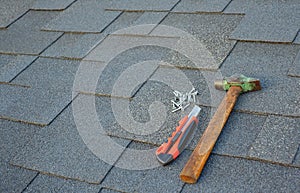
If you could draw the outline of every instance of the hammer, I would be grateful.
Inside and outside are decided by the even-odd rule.
[[[200,175],[211,152],[225,124],[234,106],[239,95],[246,92],[261,90],[260,81],[257,79],[247,77],[243,75],[232,75],[234,76],[222,78],[224,80],[216,80],[214,85],[216,89],[221,90],[225,90],[227,92],[214,115],[210,121],[209,124],[203,134],[185,166],[180,174],[180,178],[183,182],[190,183],[196,183]]]

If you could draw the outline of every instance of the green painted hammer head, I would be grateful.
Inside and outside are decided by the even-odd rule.
[[[222,78],[224,79],[222,80],[216,80],[215,83],[215,88],[219,90],[223,90],[227,91],[232,86],[238,86],[242,88],[242,93],[247,92],[261,90],[260,82],[258,79],[252,78],[247,77],[243,75],[232,75],[234,76]]]

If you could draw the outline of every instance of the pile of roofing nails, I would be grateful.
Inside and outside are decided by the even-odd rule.
[[[191,103],[191,102],[195,103],[196,101],[196,96],[198,93],[198,91],[193,88],[190,92],[186,93],[182,93],[178,91],[175,90],[173,93],[175,95],[174,100],[171,100],[172,104],[172,112],[175,112],[179,110],[184,111]]]

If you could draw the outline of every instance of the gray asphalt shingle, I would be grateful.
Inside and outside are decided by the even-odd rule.
[[[36,58],[35,56],[19,55],[0,55],[0,82],[9,82],[23,70],[31,64]]]
[[[172,10],[175,12],[187,12],[191,13],[198,12],[221,12],[227,5],[230,1],[231,0],[199,0],[181,0],[179,4]]]
[[[213,155],[209,159],[197,183],[198,184],[185,185],[182,192],[221,192],[225,191],[234,192],[293,192],[299,188],[300,172],[299,168],[292,168],[254,161],[237,158],[218,156]]]
[[[269,160],[273,162],[278,162],[287,164],[291,164],[297,152],[299,146],[300,136],[300,132],[299,127],[300,123],[300,119],[292,118],[288,118],[276,116],[269,116],[261,131],[258,135],[255,141],[252,145],[249,151],[249,155],[260,159]]]
[[[60,37],[63,33],[53,32],[48,32],[40,31],[40,28],[47,23],[58,14],[55,12],[31,11],[28,11],[23,17],[18,20],[6,30],[0,30],[0,52],[4,53],[35,54],[39,54],[52,43]]]
[[[299,147],[296,155],[295,156],[294,160],[293,161],[293,165],[300,166],[300,147]]]
[[[27,88],[23,87],[0,84],[0,96],[1,100],[0,117],[3,118],[31,123],[41,125],[46,125],[50,123],[71,101],[71,97],[65,95],[65,93],[60,92],[56,92],[52,90],[43,90],[32,88]]]
[[[235,112],[230,115],[230,117],[225,126],[213,150],[214,153],[233,156],[247,157],[249,149],[254,142],[257,136],[260,132],[264,125],[266,118],[265,116],[254,115],[242,113],[235,113]]]
[[[152,76],[150,80],[144,84],[133,98],[132,100],[101,97],[96,97],[96,107],[100,122],[103,127],[110,135],[118,136],[140,141],[146,142],[159,145],[163,142],[165,138],[173,132],[180,119],[186,115],[193,106],[192,105],[184,112],[171,113],[172,107],[170,100],[174,98],[173,91],[166,83],[158,81],[159,71],[156,75]],[[201,116],[199,128],[203,126],[205,118],[209,112],[209,109],[203,110],[200,115]],[[200,72],[192,70],[185,70],[186,74],[192,76],[191,79],[201,76]],[[196,89],[201,88],[200,85],[204,83],[200,81],[193,81]],[[189,92],[193,87],[189,87],[179,91],[183,92]],[[165,72],[169,69],[164,69],[161,73]],[[173,77],[168,74],[172,82]],[[144,135],[146,131],[147,135]]]
[[[100,189],[102,190],[98,193],[119,193],[121,192],[110,189],[102,188],[104,189]]]
[[[168,13],[166,12],[123,12],[112,24],[105,29],[103,33],[118,34],[147,34],[151,32],[154,28]]]
[[[300,44],[300,32],[298,32],[298,34],[295,39],[294,42],[294,43],[299,44]]]
[[[244,14],[248,12],[261,6],[266,5],[273,1],[274,0],[264,0],[266,1],[254,0],[250,1],[244,0],[232,0],[229,4],[224,11],[224,13],[229,13]]]
[[[184,151],[175,161],[170,164],[166,166],[160,166],[151,170],[149,170],[147,174],[143,180],[138,187],[137,193],[138,192],[180,192],[184,184],[179,178],[179,174],[187,160],[191,152],[189,151]]]
[[[0,174],[1,172],[0,179],[0,192],[5,193],[18,192],[22,192],[23,188],[24,190],[30,182],[37,174],[37,172],[35,172],[23,169],[18,167],[12,166],[5,162],[0,162]]]
[[[72,91],[78,91],[92,93],[112,95],[123,97],[131,97],[141,85],[136,85],[138,88],[130,88],[135,86],[137,79],[142,83],[147,80],[157,67],[159,62],[151,62],[133,66],[129,72],[130,79],[128,79],[126,72],[127,68],[144,59],[143,55],[150,58],[147,54],[152,53],[159,59],[162,54],[159,49],[144,48],[146,49],[136,48],[120,55],[113,60],[107,65],[101,62],[82,61],[74,60],[65,60],[49,58],[40,58],[36,61],[16,78],[12,82],[16,84],[26,85],[43,90],[47,90],[60,92],[61,94],[65,94],[63,98],[72,98]],[[125,82],[116,82],[121,74],[126,78],[126,87],[122,87],[119,85]],[[75,81],[76,79],[79,84],[76,89]],[[120,88],[113,92],[113,87],[117,87]],[[139,70],[140,74],[131,74]],[[95,84],[95,88],[90,88],[93,86],[90,86]]]
[[[189,153],[185,152],[183,155],[176,159],[177,160],[170,165],[165,167],[160,166],[154,155],[150,158],[149,162],[155,162],[151,163],[157,167],[151,170],[137,170],[123,169],[115,167],[113,168],[104,180],[102,185],[108,188],[128,192],[135,192],[133,191],[142,192],[169,192],[180,191],[183,184],[179,179],[178,174],[181,166],[187,157]],[[133,143],[128,147],[137,150],[143,150],[153,148],[153,146],[139,143]],[[123,165],[124,163],[129,164],[134,164],[127,160],[129,157],[125,154],[130,152],[126,150],[116,165]],[[141,152],[139,157],[134,158],[147,161],[145,155]],[[172,181],[172,186],[168,185]],[[123,161],[123,164],[119,163]]]
[[[80,182],[72,180],[67,180],[65,184],[60,188],[59,192],[62,193],[70,192],[75,193],[98,193],[102,186],[101,185],[89,184],[84,182]]]
[[[294,77],[298,77],[299,79],[300,75],[300,51],[299,51],[292,65],[292,66],[288,71],[288,75]]]
[[[39,58],[29,67],[13,80],[13,83],[17,84],[26,85],[35,88],[57,91],[62,92],[71,96],[72,87],[75,77],[77,69],[81,61],[70,60],[66,60],[47,58]]]
[[[106,37],[102,34],[66,34],[66,33],[61,37],[41,54],[42,56],[51,57],[66,58],[77,59],[81,59],[85,56],[101,41]]]
[[[117,56],[122,53],[126,51],[130,51],[130,49],[134,49],[136,51],[135,47],[143,47],[151,49],[151,46],[162,47],[172,47],[178,40],[178,38],[166,38],[162,37],[144,36],[143,37],[139,36],[130,36],[114,35],[110,35],[95,48],[85,59],[86,60],[109,62]],[[162,48],[155,48],[159,51],[156,52],[164,52],[157,56],[154,54],[140,54],[132,53],[136,57],[140,57],[139,61],[154,60],[159,60],[168,53]],[[112,49],[115,52],[111,52]],[[130,62],[133,64],[135,62]]]
[[[114,33],[118,33],[119,29],[120,30],[122,31],[125,27],[125,29],[132,25],[135,21],[143,15],[143,13],[141,12],[122,12],[118,18],[110,25],[105,29],[103,33],[111,34]]]
[[[246,0],[232,0],[229,5],[228,5],[224,11],[224,13],[230,13],[243,14],[256,9],[262,6],[269,5],[280,5],[278,6],[285,5],[296,5],[298,4],[298,0],[274,0],[263,0],[265,1],[258,0],[254,0],[250,1]]]
[[[32,135],[40,129],[42,129],[40,127],[21,123],[4,120],[0,119],[0,128],[1,132],[0,137],[1,138],[0,145],[1,146],[0,153],[1,154],[0,161],[7,162],[15,156],[16,152],[17,152],[23,148],[29,141]]]
[[[40,0],[35,0],[33,5],[32,5],[31,9],[38,10],[63,10],[65,9],[72,4],[75,0],[59,0],[61,1],[53,0],[46,0],[48,1]]]
[[[104,11],[104,6],[107,1],[101,2],[98,0],[80,0],[71,5],[69,8],[64,11],[58,16],[47,24],[45,24],[43,28],[44,30],[55,31],[79,32],[100,32],[104,29],[113,21],[118,17],[121,12],[113,11]]]
[[[180,0],[168,0],[170,1],[162,0],[164,1],[156,0],[149,0],[146,2],[142,2],[138,0],[112,0],[109,2],[111,3],[106,6],[106,9],[113,10],[119,10],[138,11],[144,10],[153,11],[168,11]]]
[[[39,171],[43,173],[48,173],[66,178],[74,179],[91,183],[100,183],[112,166],[106,163],[92,153],[88,148],[79,134],[73,116],[72,108],[70,106],[61,113],[49,126],[43,128],[33,136],[31,141],[11,160],[12,164]],[[125,140],[120,140],[121,143],[126,146],[129,142]],[[116,156],[110,155],[114,157]]]
[[[148,38],[124,36],[116,36],[114,35],[107,38],[88,55],[84,60],[105,61],[106,65],[99,78],[99,83],[97,87],[96,93],[108,95],[119,96],[129,98],[127,97],[132,97],[139,88],[151,75],[156,69],[160,63],[160,62],[167,54],[169,50],[158,45],[161,38],[150,37]],[[166,43],[169,45],[175,41],[173,39]],[[111,49],[115,50],[115,52],[107,52]]]
[[[49,91],[58,92],[63,95],[61,99],[72,98],[72,91],[92,92],[96,89],[93,90],[92,85],[96,84],[97,85],[98,78],[105,67],[103,63],[99,62],[95,62],[74,60],[66,60],[50,58],[39,58],[28,68],[17,77],[13,81],[13,83],[30,86],[34,88],[37,88],[43,91],[45,90]],[[103,84],[100,80],[98,83],[100,86]],[[114,71],[109,71],[110,73]]]
[[[168,13],[166,12],[144,12],[134,23],[134,25],[151,24],[159,24],[164,18]]]
[[[188,43],[178,46],[185,46],[189,53],[199,58],[199,61],[197,61],[197,65],[202,68],[211,69],[217,69],[222,62],[226,57],[234,46],[236,41],[231,41],[227,38],[236,27],[239,23],[243,16],[237,15],[221,15],[215,14],[211,15],[205,14],[178,14],[172,13],[165,18],[161,24],[173,27],[176,29],[170,29],[166,30],[165,26],[157,26],[151,34],[155,35],[164,36],[179,36],[182,34],[175,32],[179,29],[184,31],[188,33],[198,41],[194,41],[191,39]]]
[[[222,74],[225,76],[229,76],[241,73],[247,76],[260,79],[262,87],[261,91],[246,93],[240,96],[235,107],[237,109],[254,112],[278,114],[279,115],[285,114],[286,115],[300,115],[299,102],[299,78],[291,78],[286,75],[286,73],[293,62],[299,49],[300,48],[294,45],[272,44],[248,43],[238,43],[233,51],[221,67]]]
[[[59,192],[60,188],[66,183],[66,180],[61,178],[57,178],[57,177],[40,174],[39,174],[25,190],[24,193],[28,193],[45,192]]]
[[[0,4],[0,28],[5,28],[15,21],[25,13],[27,12],[33,3],[35,1],[33,0],[24,1],[20,0],[15,1],[7,0],[2,0]]]
[[[24,193],[48,192],[57,192],[61,193],[70,192],[76,193],[77,192],[83,193],[85,192],[89,193],[91,192],[98,193],[101,187],[100,185],[89,184],[84,182],[81,182],[73,180],[67,180],[62,178],[58,178],[58,177],[39,174],[29,186],[25,189]]]
[[[168,101],[172,99],[174,99],[175,95],[173,93],[174,90],[178,91],[182,93],[186,93],[190,92],[193,88],[198,91],[198,95],[195,96],[196,102],[197,103],[199,102],[202,91],[206,89],[207,87],[207,83],[205,77],[205,76],[202,71],[198,70],[186,69],[182,69],[174,67],[159,67],[153,74],[150,79],[150,81],[155,81],[159,83],[165,87],[165,86],[170,87],[166,90],[160,93],[158,93],[158,96],[163,100],[167,99]],[[144,92],[146,92],[151,89],[152,91],[151,86],[148,86],[148,88],[143,88]],[[147,93],[138,93],[142,95],[147,95]],[[170,107],[171,102],[169,102],[165,105],[169,104],[168,106]]]
[[[104,180],[101,184],[104,188],[105,187],[116,190],[128,192],[133,192],[137,191],[137,186],[141,183],[145,176],[148,172],[147,170],[142,170],[132,169],[137,166],[130,164],[134,164],[137,162],[136,160],[132,161],[129,160],[133,157],[128,150],[129,149],[126,149],[117,162],[115,167],[113,167]],[[149,145],[135,142],[131,142],[131,143],[128,147],[128,148],[138,150],[142,150],[146,149],[155,148],[154,146]],[[134,158],[144,160],[141,162],[146,162],[146,155],[145,155],[141,152],[139,157],[137,156]],[[121,169],[120,166],[124,166]],[[151,162],[153,161],[152,159]]]
[[[47,0],[0,0],[0,178],[0,192],[101,192],[105,193],[134,192],[296,192],[300,189],[299,105],[300,101],[300,67],[299,0],[197,0]],[[261,79],[262,90],[241,95],[218,140],[198,182],[194,185],[184,184],[179,178],[179,174],[226,92],[216,90],[213,84],[215,79],[239,73]],[[198,90],[197,103],[202,108],[199,118],[199,124],[187,149],[170,165],[162,167],[155,157],[155,150],[174,130],[180,119],[192,109],[192,104],[183,112],[171,113],[172,108],[173,90],[188,92],[193,86]]]
[[[240,40],[270,42],[292,42],[296,36],[299,29],[299,25],[296,25],[300,19],[299,13],[300,9],[299,4],[286,5],[286,4],[272,4],[270,5],[260,6],[255,9],[251,9],[251,11],[247,12],[245,17],[233,32],[230,36],[231,39],[236,39]]]
[[[145,175],[145,171],[140,171],[128,170],[115,167],[108,173],[103,182],[100,184],[104,187],[110,188],[116,190],[118,190],[126,192],[133,192],[137,189],[137,185],[138,185]]]

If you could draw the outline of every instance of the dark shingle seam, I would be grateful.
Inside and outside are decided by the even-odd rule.
[[[238,42],[237,40],[229,52],[223,60],[219,66],[219,70],[221,68],[223,64],[224,64],[231,54],[237,45],[238,43]]]
[[[40,55],[50,47],[60,39],[64,34],[63,32],[58,38],[45,48],[38,54]]]
[[[300,36],[300,27],[298,31],[296,34],[296,35],[293,40],[292,43],[294,43],[298,35]]]
[[[100,184],[104,181],[108,174],[110,173],[114,166],[122,156],[124,153],[127,147],[128,149],[129,145],[134,141],[131,140],[126,146],[125,148],[124,146],[125,149],[116,160],[107,172],[103,178],[100,182]]]
[[[157,25],[156,23],[156,26],[147,34],[151,34],[157,27],[159,25],[164,21],[167,16],[168,18],[168,16],[171,12],[181,1],[182,0],[179,0],[168,12],[167,10],[168,14],[165,15]]]
[[[17,21],[25,15],[30,11],[30,9],[28,10],[17,18],[12,22],[8,25],[6,26],[6,30],[8,28]]]
[[[38,172],[35,176],[27,185],[21,192],[21,193],[25,192],[27,188],[31,185],[34,180],[38,177],[39,173]]]
[[[61,113],[62,115],[62,113],[66,108],[67,110],[67,106],[68,108],[74,100],[79,96],[79,93],[77,93],[75,97],[60,111],[49,123],[48,125],[50,125]]]
[[[40,57],[38,57],[31,62],[31,63],[18,73],[15,75],[16,76],[12,78],[9,82],[11,83],[12,82],[23,72],[30,66],[32,65],[30,64],[32,64]],[[30,87],[30,86],[29,85],[29,87]]]
[[[227,7],[231,4],[233,0],[230,0],[226,6],[225,6],[221,12],[224,12]]]
[[[276,162],[269,160],[262,159],[254,157],[244,156],[239,156],[223,154],[216,153],[212,153],[212,155],[217,155],[217,156],[233,158],[241,159],[246,160],[255,161],[268,164],[276,165],[285,167],[290,168],[295,168],[300,169],[300,166],[296,165],[288,164],[284,163]]]

